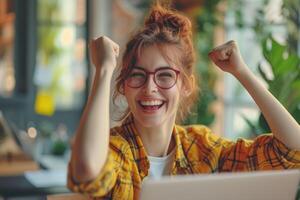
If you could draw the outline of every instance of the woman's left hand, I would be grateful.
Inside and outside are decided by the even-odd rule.
[[[236,42],[232,40],[231,40],[222,45],[218,46],[211,51],[208,55],[211,60],[222,70],[230,73],[234,75],[237,75],[247,68],[247,67],[241,55],[238,47]]]

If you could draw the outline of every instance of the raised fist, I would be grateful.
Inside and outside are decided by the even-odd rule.
[[[117,62],[117,58],[119,54],[119,45],[114,42],[109,38],[105,36],[101,36],[100,38],[94,39],[90,42],[90,53],[92,62],[95,66],[96,68],[107,67],[111,67],[112,70],[114,70],[116,66]]]
[[[240,52],[236,42],[232,40],[231,40],[222,45],[218,46],[212,50],[209,54],[209,57],[218,67],[224,71],[234,74],[245,68],[246,66]]]

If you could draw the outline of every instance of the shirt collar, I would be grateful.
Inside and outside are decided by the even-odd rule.
[[[178,166],[182,168],[188,168],[188,162],[183,149],[182,143],[180,137],[181,136],[183,136],[184,132],[183,133],[181,129],[180,131],[180,127],[181,126],[175,125],[173,131],[173,136],[175,140],[176,146],[175,161]]]
[[[131,113],[124,121],[122,125],[125,131],[125,136],[127,141],[128,141],[136,163],[137,163],[139,172],[141,177],[142,178],[148,175],[148,170],[150,165],[148,160],[146,151],[141,139],[134,125],[134,119]]]
[[[129,143],[135,160],[138,166],[139,171],[141,178],[142,178],[148,175],[148,170],[150,165],[145,148],[135,126],[134,125],[134,119],[131,113],[124,121],[122,125],[125,131],[125,135],[126,139]],[[183,150],[182,144],[180,139],[180,135],[182,134],[179,126],[175,125],[174,124],[173,132],[172,134],[176,144],[175,161],[176,166],[182,168],[187,168],[188,164],[187,159]]]

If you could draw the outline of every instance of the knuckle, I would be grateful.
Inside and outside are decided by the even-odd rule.
[[[100,36],[102,37],[98,38],[99,43],[103,43],[107,40],[105,36]]]

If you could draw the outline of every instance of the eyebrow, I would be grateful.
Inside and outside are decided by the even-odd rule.
[[[160,66],[153,71],[160,69],[165,68],[171,68],[176,70],[176,69],[168,65],[164,66]],[[133,68],[140,69],[140,70],[144,70],[148,71],[148,70],[140,66],[133,66]]]

